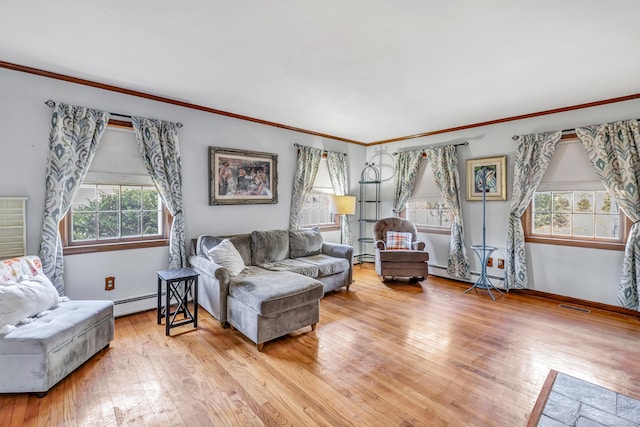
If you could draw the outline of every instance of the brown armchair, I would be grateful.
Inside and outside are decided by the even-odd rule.
[[[392,217],[379,220],[374,224],[375,270],[383,282],[389,277],[408,277],[415,281],[421,281],[428,276],[428,267],[429,253],[424,251],[425,243],[417,240],[417,231],[415,226],[411,221],[401,218]],[[397,232],[394,234],[388,236],[388,232]],[[398,248],[404,246],[403,250]],[[406,233],[401,235],[397,233]]]

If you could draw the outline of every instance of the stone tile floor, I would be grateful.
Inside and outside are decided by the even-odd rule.
[[[538,427],[563,427],[567,426],[584,427],[640,427],[640,401],[617,393],[599,386],[570,376],[562,373],[558,373],[539,421]]]

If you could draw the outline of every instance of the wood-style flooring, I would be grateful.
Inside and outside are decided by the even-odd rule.
[[[164,326],[157,325],[155,310],[116,319],[116,336],[109,349],[100,353],[55,386],[43,399],[29,394],[0,394],[0,426],[365,426],[525,426],[550,368],[640,399],[640,319],[596,310],[586,313],[560,307],[557,301],[512,293],[493,301],[483,291],[463,293],[468,285],[432,277],[418,284],[380,282],[369,265],[355,267],[355,282],[350,289],[327,294],[321,301],[320,323],[314,333],[309,327],[265,344],[263,353],[237,331],[225,329],[205,311],[200,309],[198,330],[189,325],[172,331],[173,337],[165,337]]]

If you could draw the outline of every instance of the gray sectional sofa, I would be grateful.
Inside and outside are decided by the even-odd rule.
[[[324,242],[318,228],[304,230],[271,230],[231,236],[218,236],[202,235],[192,241],[192,254],[189,258],[190,266],[199,273],[198,303],[224,326],[228,324],[242,332],[262,349],[263,343],[305,326],[311,326],[313,331],[319,318],[319,300],[325,293],[344,287],[348,289],[352,282],[353,266],[353,246]],[[237,262],[229,262],[228,258],[219,258],[216,247],[228,245],[230,241],[239,254]]]

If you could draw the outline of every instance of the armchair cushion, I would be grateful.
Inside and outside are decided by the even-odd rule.
[[[408,232],[403,232],[387,231],[386,240],[386,250],[408,250],[412,249],[412,234]]]

